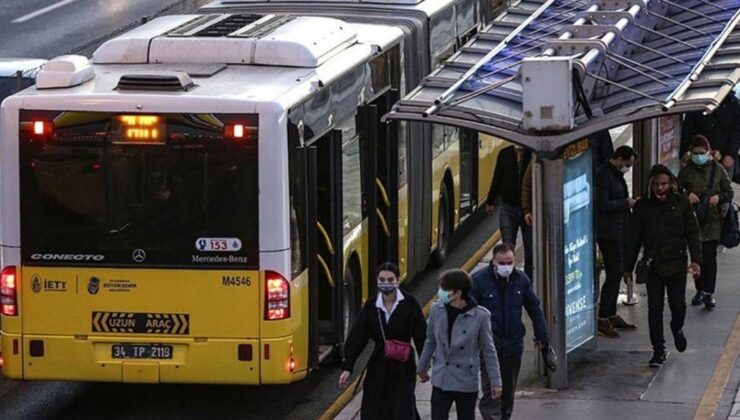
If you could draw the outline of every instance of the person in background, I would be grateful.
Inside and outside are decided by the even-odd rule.
[[[628,323],[617,314],[617,303],[620,284],[622,279],[624,262],[624,251],[630,211],[637,201],[629,197],[629,192],[624,176],[634,164],[636,159],[636,152],[630,146],[619,146],[608,161],[597,168],[594,175],[595,182],[594,191],[595,197],[596,239],[603,258],[606,275],[605,281],[601,289],[598,314],[598,331],[600,335],[611,338],[619,338],[619,334],[615,329],[635,330],[636,326]]]
[[[721,233],[722,217],[720,207],[724,204],[732,202],[734,192],[728,175],[723,165],[715,160],[709,140],[700,134],[693,137],[690,153],[690,161],[681,170],[678,177],[680,184],[694,208],[700,228],[700,237],[702,244],[702,275],[695,279],[696,293],[691,301],[692,305],[699,305],[704,303],[706,309],[713,309],[716,304],[714,296],[717,274],[717,250]]]
[[[430,378],[428,372],[433,361],[431,381],[433,386],[431,401],[432,420],[447,420],[453,401],[456,406],[458,420],[474,420],[479,386],[480,358],[484,360],[486,372],[491,384],[490,397],[495,400],[501,396],[501,378],[497,355],[491,331],[491,314],[470,296],[472,285],[470,275],[462,270],[451,270],[442,274],[439,280],[438,301],[432,306],[429,316],[426,341],[419,361],[418,372],[421,382],[427,382]]]
[[[532,274],[532,233],[531,224],[525,223],[521,200],[522,196],[522,183],[526,169],[531,159],[531,152],[519,146],[509,146],[501,150],[497,158],[495,169],[486,202],[486,210],[490,216],[494,214],[496,202],[500,200],[499,224],[503,242],[515,245],[519,230],[521,230],[523,239],[525,271],[531,278]]]
[[[345,356],[339,381],[340,387],[345,388],[349,385],[349,378],[357,359],[367,345],[369,339],[373,340],[374,348],[366,369],[361,409],[362,419],[397,420],[405,420],[418,418],[415,401],[416,369],[415,359],[413,354],[405,361],[392,360],[387,357],[384,344],[386,340],[396,340],[410,344],[412,340],[420,355],[425,340],[426,322],[418,302],[409,294],[402,292],[399,288],[399,270],[396,264],[387,262],[380,265],[376,272],[376,280],[379,293],[366,302],[351,330],[345,344]]]
[[[731,179],[739,172],[737,162],[740,145],[740,103],[734,93],[729,93],[715,111],[706,115],[702,112],[685,113],[681,131],[682,135],[680,152],[682,156],[691,151],[694,136],[700,134],[711,140],[713,148],[721,154],[718,160],[727,171]]]
[[[655,165],[650,169],[647,193],[635,205],[631,220],[625,262],[625,275],[631,275],[641,249],[645,249],[643,258],[649,258],[651,262],[646,286],[648,298],[648,315],[650,338],[654,353],[649,362],[650,367],[660,367],[666,360],[667,356],[663,331],[663,315],[664,301],[667,294],[671,316],[670,324],[676,348],[679,352],[685,351],[688,342],[682,330],[686,313],[686,304],[685,300],[687,271],[696,277],[701,274],[702,255],[698,224],[689,200],[679,192],[677,179],[665,165]],[[688,259],[687,248],[690,254],[690,263],[687,268]]]
[[[502,378],[502,394],[500,399],[492,399],[490,391],[490,380],[485,366],[487,362],[481,361],[482,394],[479,405],[481,414],[485,420],[499,419],[508,420],[512,415],[516,385],[524,348],[525,327],[522,321],[522,307],[526,310],[534,326],[535,346],[540,349],[548,348],[548,339],[545,318],[538,299],[532,287],[532,283],[528,276],[514,267],[515,252],[511,244],[503,243],[495,246],[493,250],[493,258],[489,266],[481,269],[473,274],[473,288],[470,296],[491,312],[491,327]]]

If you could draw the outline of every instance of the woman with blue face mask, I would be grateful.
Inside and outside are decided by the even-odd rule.
[[[714,297],[717,273],[717,248],[719,243],[723,213],[733,198],[733,191],[730,179],[724,167],[716,161],[708,139],[701,135],[695,135],[692,139],[690,154],[690,161],[683,167],[678,176],[682,188],[693,206],[701,230],[700,235],[702,246],[703,262],[701,268],[701,275],[695,278],[696,293],[692,300],[692,305],[704,304],[706,309],[713,309],[716,304]]]
[[[502,384],[497,355],[492,336],[490,312],[478,304],[470,295],[472,281],[469,274],[461,270],[451,270],[442,274],[439,280],[438,301],[433,305],[429,315],[426,341],[418,365],[418,373],[422,383],[431,380],[428,372],[432,367],[431,379],[433,387],[431,400],[432,420],[447,420],[451,406],[455,402],[458,420],[474,420],[479,386],[480,359],[482,356],[491,384],[491,398],[497,399],[501,396]]]
[[[346,388],[349,384],[350,376],[356,361],[370,340],[374,341],[374,349],[367,366],[363,388],[361,415],[362,419],[403,420],[418,418],[415,402],[415,379],[416,365],[411,342],[414,343],[417,353],[421,353],[425,337],[426,323],[420,305],[412,296],[399,289],[399,270],[396,264],[387,262],[380,265],[376,271],[377,295],[367,300],[352,328],[345,344],[345,356],[339,381],[339,387]]]

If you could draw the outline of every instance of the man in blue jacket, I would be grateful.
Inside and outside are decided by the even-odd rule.
[[[526,274],[514,267],[515,255],[513,247],[505,242],[493,248],[493,259],[489,266],[478,271],[473,276],[473,288],[470,295],[491,313],[491,325],[494,341],[498,356],[503,388],[501,398],[496,401],[490,397],[490,382],[485,369],[481,368],[483,396],[478,404],[482,417],[487,420],[511,418],[514,402],[514,395],[524,347],[525,326],[522,321],[522,308],[525,308],[533,323],[535,335],[535,346],[540,349],[548,347],[548,338],[544,315],[530,279]]]

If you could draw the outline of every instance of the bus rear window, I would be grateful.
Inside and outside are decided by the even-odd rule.
[[[213,114],[166,114],[152,115],[70,112],[22,111],[20,117],[20,171],[21,249],[24,263],[34,265],[78,265],[228,268],[258,268],[258,202],[257,115]]]

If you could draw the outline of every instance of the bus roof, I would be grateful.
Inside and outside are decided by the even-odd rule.
[[[284,9],[288,11],[314,8],[340,12],[341,10],[366,9],[393,11],[409,11],[422,12],[429,18],[457,1],[457,0],[376,0],[369,1],[359,0],[339,1],[335,0],[219,0],[201,7],[202,12],[225,12],[231,10],[239,10],[239,8],[261,4],[268,5],[274,10]]]
[[[401,40],[403,35],[399,29],[380,25],[346,23],[336,19],[295,17],[289,22],[295,25],[282,33],[282,44],[275,41],[281,35],[268,32],[261,38],[238,36],[198,37],[170,36],[174,28],[180,31],[202,15],[165,16],[103,44],[94,56],[93,63],[95,78],[78,86],[66,88],[45,90],[32,87],[17,95],[38,104],[32,97],[57,98],[61,100],[84,97],[90,100],[115,99],[121,101],[155,95],[218,99],[228,101],[268,102],[280,104],[286,109],[303,100],[322,85],[330,83]],[[170,91],[154,89],[121,89],[120,84],[124,78],[143,78],[170,75],[175,72],[188,74],[196,87],[186,91]],[[336,28],[342,26],[343,36],[333,39],[328,35],[320,39],[335,44],[332,52],[328,48],[318,49],[320,55],[313,64],[305,54],[303,63],[287,63],[279,61],[291,58],[292,48],[304,54],[312,50],[303,48],[302,42],[318,42],[306,34],[325,32],[327,27]],[[165,62],[152,62],[151,48],[141,51],[141,47],[169,37],[175,38],[171,44],[163,43],[171,49],[156,57]],[[235,51],[245,51],[240,42],[247,44],[250,54],[241,58],[246,64],[237,64]],[[272,51],[261,58],[257,51],[271,46]],[[205,55],[204,45],[211,49],[223,51]],[[274,57],[278,64],[268,62]],[[279,47],[285,47],[287,51],[279,51]]]

